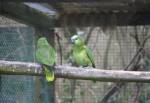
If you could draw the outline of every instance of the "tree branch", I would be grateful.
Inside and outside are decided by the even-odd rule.
[[[83,68],[71,67],[67,66],[63,66],[59,65],[60,66],[54,66],[55,70],[55,74],[56,78],[61,78],[76,79],[89,80],[93,80],[93,79],[98,81],[111,82],[120,82],[118,81],[127,82],[150,82],[150,72],[136,71],[132,71],[114,70],[104,70],[89,68],[87,69]],[[44,75],[41,66],[39,64],[35,63],[18,62],[14,61],[0,61],[0,74],[15,75],[27,75],[36,76],[40,76]]]

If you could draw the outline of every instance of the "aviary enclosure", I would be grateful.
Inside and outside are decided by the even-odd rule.
[[[10,0],[0,1],[0,77],[0,103],[150,103],[150,88],[149,84],[150,80],[150,74],[149,70],[150,66],[150,40],[149,42],[150,34],[150,1],[148,0],[69,0],[58,0],[60,1],[52,0],[26,0]],[[51,45],[57,50],[57,61],[54,67],[55,75],[56,78],[54,82],[49,85],[45,80],[41,65],[36,61],[35,54],[37,41],[39,37],[46,37]],[[71,48],[71,44],[69,43],[70,37],[75,34],[80,35],[85,41],[86,45],[92,49],[96,66],[96,68],[91,68],[71,67],[67,56]],[[93,77],[97,82],[95,83],[91,81]],[[76,80],[76,83],[73,81]]]

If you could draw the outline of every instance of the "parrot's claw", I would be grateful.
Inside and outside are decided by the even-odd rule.
[[[89,66],[83,68],[88,69],[91,67]]]
[[[81,68],[89,69],[91,67],[89,66],[85,66],[87,67],[83,66],[78,67]]]

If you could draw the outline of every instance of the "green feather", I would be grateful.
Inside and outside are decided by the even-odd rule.
[[[49,44],[45,37],[41,37],[38,41],[37,43],[36,58],[38,61],[40,63],[44,65],[51,66],[53,66],[56,61],[56,52],[53,47]],[[49,81],[53,81],[54,79],[54,73],[51,68],[49,71],[48,67],[43,66],[44,68],[44,72],[46,76],[46,79],[49,83]]]
[[[71,39],[71,40],[73,43],[73,49],[72,47],[73,54],[72,52],[73,58],[77,66],[84,66],[82,67],[86,66],[90,66],[95,67],[94,61],[94,57],[92,51],[91,52],[90,48],[87,47],[84,42],[78,35],[74,35]]]
[[[95,68],[94,57],[91,49],[87,47],[86,48],[87,55],[90,60],[92,64],[93,65],[91,66]]]
[[[76,62],[73,64],[76,64],[76,66],[81,66],[85,67],[86,66],[90,66],[95,68],[94,58],[92,50],[86,46],[84,42],[78,35],[75,35],[71,37],[71,40],[73,44],[72,50],[72,54],[73,60]],[[97,81],[93,80],[94,83]]]
[[[48,68],[44,66],[43,69],[44,67],[44,74],[45,72],[47,82],[50,82],[54,80],[54,73],[51,68],[50,71]]]

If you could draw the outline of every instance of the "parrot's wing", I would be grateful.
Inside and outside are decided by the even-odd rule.
[[[89,58],[91,62],[93,67],[95,68],[94,57],[91,49],[87,47],[85,47],[87,55]]]
[[[54,71],[53,73],[52,68],[48,69],[51,65],[52,67],[55,62],[55,58],[57,57],[53,57],[56,55],[53,53],[51,53],[47,50],[49,50],[48,47],[46,51],[43,47],[42,49],[38,49],[36,52],[36,57],[38,61],[42,64],[44,64],[44,74],[45,72],[47,82],[50,82],[54,80]]]
[[[56,52],[52,46],[50,45],[45,37],[41,37],[38,41],[37,43],[36,58],[41,64],[44,64],[49,66],[53,66],[56,61]]]
[[[54,62],[55,64],[56,59],[56,55],[55,51],[51,48],[42,47],[44,48],[37,49],[36,53],[36,57],[39,62],[46,65],[51,66],[53,66]]]

